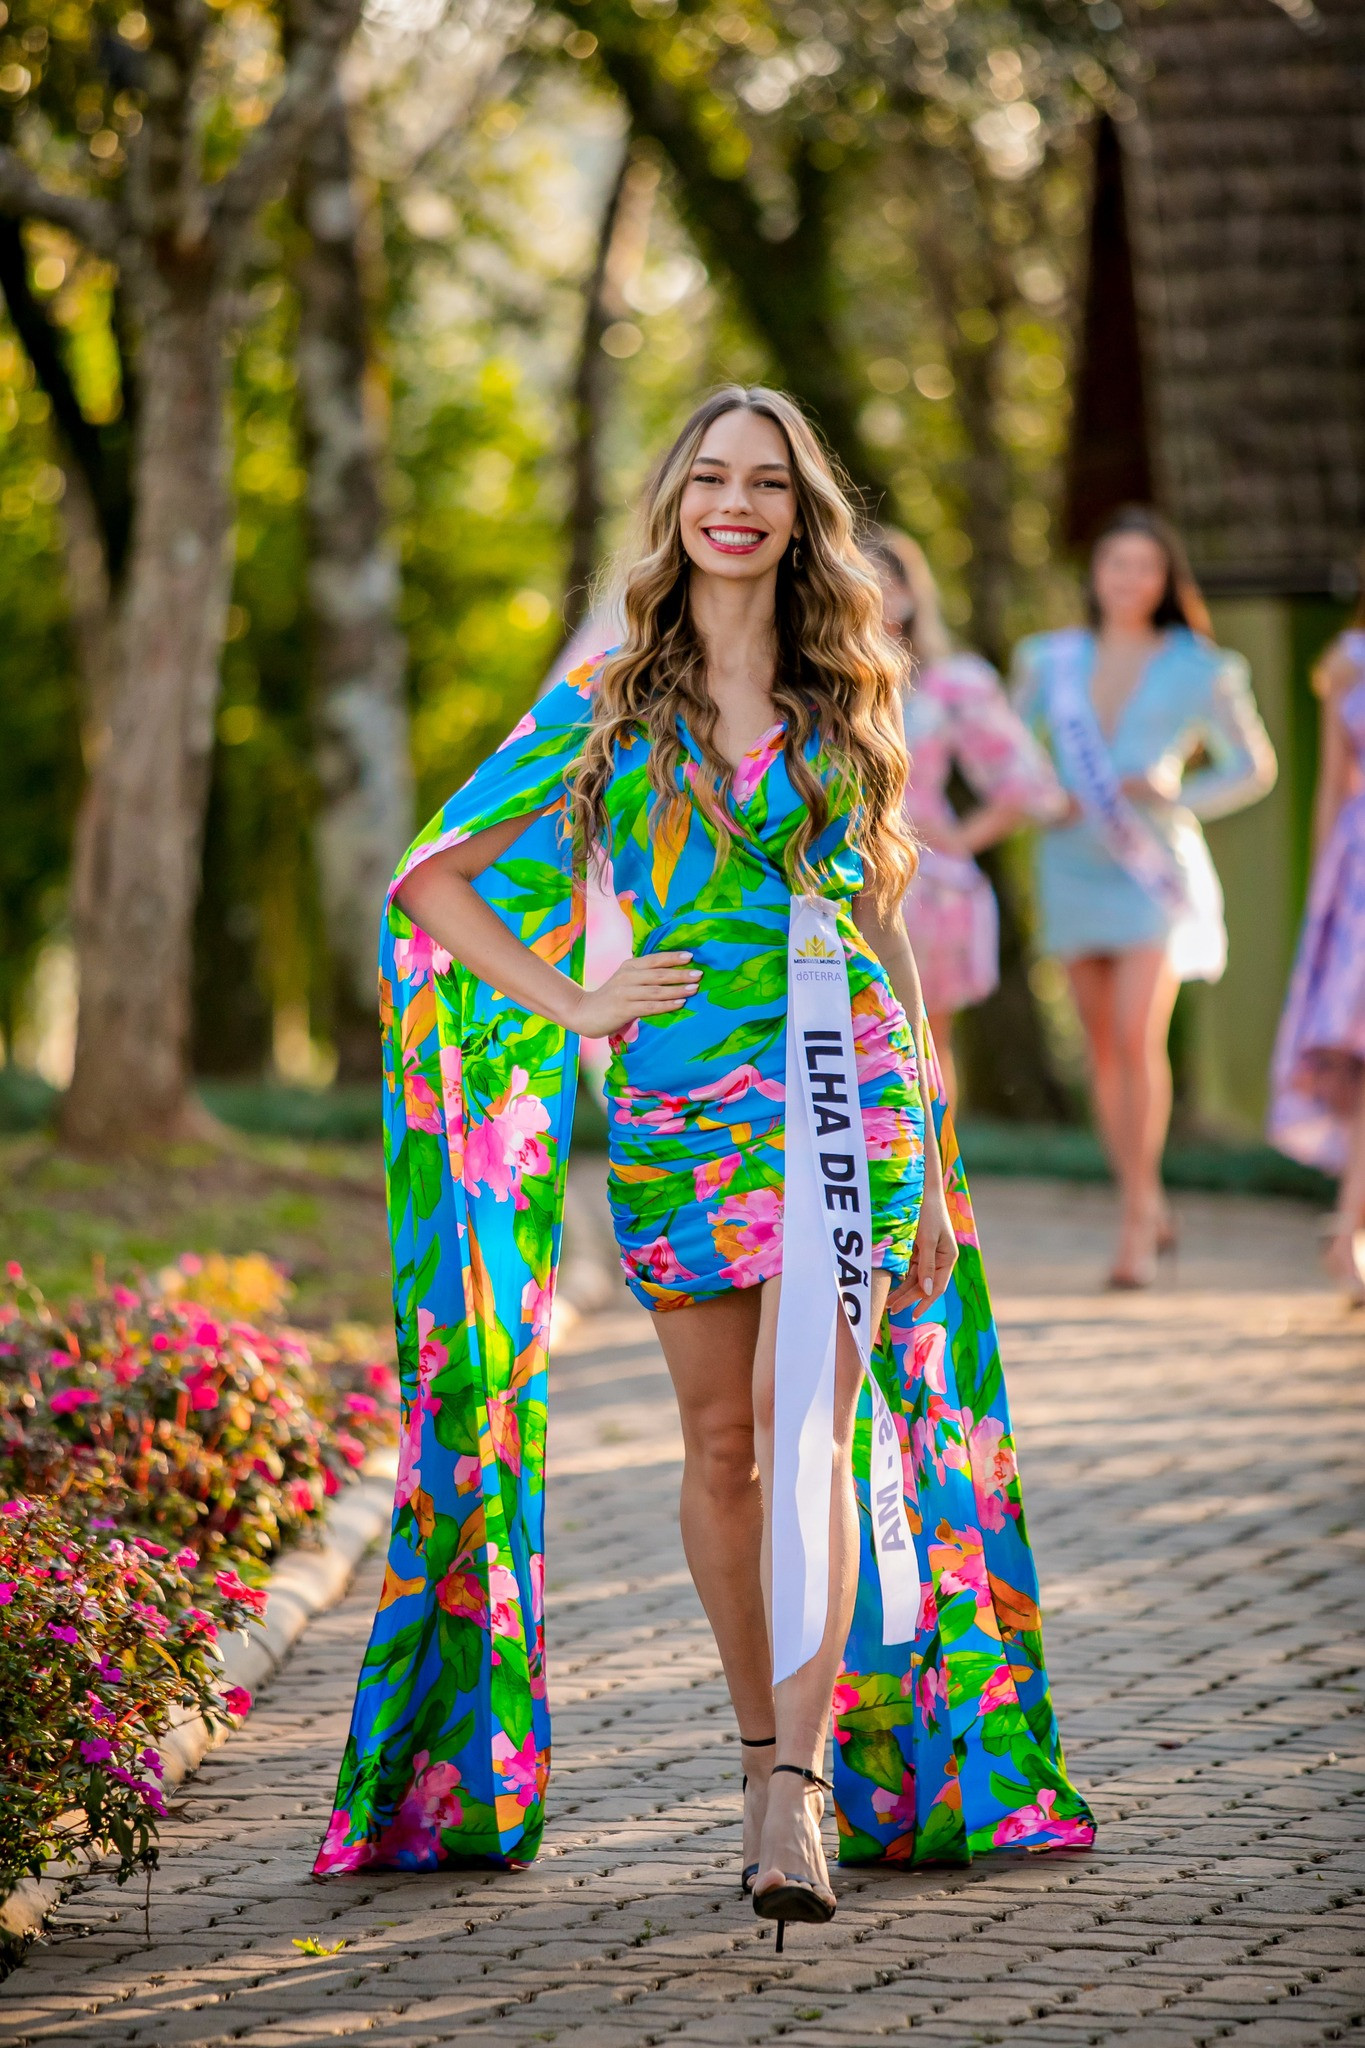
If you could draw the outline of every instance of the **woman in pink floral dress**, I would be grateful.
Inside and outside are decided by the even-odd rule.
[[[909,639],[916,662],[915,686],[904,702],[905,734],[913,768],[905,808],[921,847],[918,871],[903,908],[950,1102],[957,1097],[950,1036],[953,1013],[983,1001],[999,981],[999,933],[996,897],[974,857],[1030,821],[1051,822],[1066,810],[1066,799],[1042,748],[1011,708],[994,669],[976,653],[953,651],[941,619],[937,590],[924,554],[906,535],[879,528],[863,543],[882,577],[887,630]],[[948,785],[955,768],[980,802],[961,818],[948,800]]]
[[[1327,1261],[1355,1305],[1365,1305],[1365,1271],[1358,1252],[1365,1235],[1365,600],[1363,596],[1353,625],[1329,647],[1314,678],[1323,702],[1321,761],[1315,819],[1316,858],[1303,930],[1275,1053],[1269,1135],[1279,1150],[1342,1178]]]

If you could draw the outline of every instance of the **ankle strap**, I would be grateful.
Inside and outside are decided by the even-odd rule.
[[[826,1791],[832,1791],[832,1786],[825,1779],[815,1772],[804,1767],[780,1763],[773,1766],[773,1775],[787,1773],[799,1776],[809,1783]]]
[[[773,1737],[752,1739],[743,1737],[739,1738],[741,1746],[752,1747],[775,1747],[778,1739],[775,1734]]]

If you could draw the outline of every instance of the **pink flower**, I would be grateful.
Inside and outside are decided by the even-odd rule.
[[[435,1595],[438,1605],[446,1612],[457,1618],[471,1619],[481,1627],[487,1626],[488,1610],[483,1585],[477,1573],[467,1568],[467,1555],[465,1561],[457,1560],[456,1564],[436,1586]]]
[[[491,1751],[496,1772],[509,1793],[515,1796],[523,1810],[533,1804],[538,1795],[539,1763],[533,1733],[529,1734],[519,1748],[514,1746],[508,1736],[500,1731],[493,1739]]]
[[[248,1586],[234,1570],[225,1568],[216,1572],[215,1581],[217,1589],[226,1599],[246,1607],[258,1616],[264,1614],[268,1597],[266,1589]]]
[[[511,1197],[517,1210],[529,1206],[521,1184],[524,1173],[543,1175],[549,1171],[549,1155],[540,1135],[550,1128],[551,1116],[545,1102],[527,1092],[529,1077],[526,1069],[513,1067],[509,1088],[491,1105],[487,1118],[472,1125],[466,1139],[463,1179],[471,1192],[484,1183],[500,1203]]]
[[[324,1469],[323,1478],[323,1487],[324,1497],[329,1499],[335,1496],[340,1490],[340,1482],[330,1466]]]
[[[945,1537],[930,1544],[930,1562],[937,1575],[942,1595],[950,1599],[959,1592],[970,1589],[979,1608],[991,1604],[981,1535],[976,1530],[954,1530],[949,1528]]]
[[[553,1303],[553,1284],[542,1285],[532,1278],[526,1282],[521,1295],[521,1320],[530,1327],[533,1340],[544,1343],[548,1341]]]
[[[236,1686],[226,1689],[222,1696],[223,1706],[229,1714],[235,1717],[243,1717],[250,1712],[253,1702],[252,1694],[245,1687]]]
[[[160,1558],[168,1555],[167,1547],[159,1545],[142,1536],[135,1536],[132,1540],[136,1547],[147,1555]]]
[[[111,1291],[111,1297],[114,1303],[118,1308],[126,1310],[139,1306],[139,1297],[136,1292],[121,1284],[116,1284]]]
[[[418,1405],[423,1412],[434,1414],[440,1410],[440,1399],[429,1392],[433,1377],[447,1366],[449,1357],[448,1347],[435,1336],[437,1325],[431,1311],[419,1307],[418,1316],[419,1356],[419,1396]]]
[[[400,1508],[409,1502],[421,1486],[420,1458],[422,1429],[422,1411],[420,1401],[405,1413],[400,1434],[398,1473],[396,1483],[396,1504]]]
[[[335,1438],[336,1446],[345,1460],[353,1467],[358,1467],[364,1462],[366,1455],[366,1447],[358,1438],[343,1430],[337,1430]]]
[[[937,1722],[948,1709],[948,1688],[946,1674],[937,1666],[929,1666],[922,1671],[916,1686],[917,1704],[920,1715],[927,1721]]]
[[[912,1828],[916,1819],[915,1773],[911,1770],[903,1773],[900,1793],[893,1793],[879,1785],[872,1791],[872,1805],[879,1818],[892,1825],[903,1828]]]
[[[345,1406],[349,1413],[364,1417],[373,1417],[380,1412],[379,1403],[371,1396],[362,1393],[354,1392],[347,1396]]]
[[[908,1110],[892,1105],[871,1105],[863,1110],[863,1122],[869,1159],[894,1160],[909,1158],[916,1149],[916,1133]]]
[[[12,1284],[22,1284],[24,1276],[22,1267],[19,1262],[12,1260],[6,1263],[6,1277]]]
[[[852,1731],[842,1725],[842,1718],[856,1710],[860,1704],[860,1694],[858,1685],[841,1679],[833,1688],[832,1702],[835,1740],[842,1744],[850,1739]]]
[[[12,1603],[17,1582],[11,1581],[0,1581],[0,1606],[6,1606]]]
[[[945,1360],[946,1328],[940,1323],[922,1323],[915,1326],[912,1340],[910,1381],[912,1385],[922,1378],[932,1391],[942,1396],[946,1395]]]
[[[68,1387],[60,1390],[50,1398],[50,1407],[54,1415],[61,1415],[69,1413],[82,1406],[98,1403],[100,1397],[96,1389],[80,1387]]]
[[[679,1280],[690,1280],[697,1276],[682,1265],[665,1235],[645,1246],[632,1248],[622,1253],[623,1266],[637,1278],[661,1286],[669,1286]]]
[[[81,1757],[87,1764],[98,1764],[112,1761],[116,1754],[114,1747],[105,1737],[83,1739],[80,1744]]]
[[[163,1353],[173,1348],[173,1339],[166,1332],[156,1332],[151,1339],[151,1348],[158,1353]]]
[[[885,994],[877,982],[873,982],[855,997],[852,1004],[854,1035],[855,1067],[860,1086],[887,1074],[900,1071],[906,1055],[893,1043],[895,1036],[905,1034],[905,1016],[899,1005]]]
[[[405,1065],[404,1078],[405,1117],[408,1128],[436,1134],[442,1130],[442,1111],[430,1082],[417,1069],[415,1062]]]
[[[996,1846],[1006,1846],[1019,1843],[1034,1835],[1052,1829],[1051,1810],[1056,1798],[1056,1791],[1049,1786],[1040,1789],[1036,1804],[1026,1804],[1000,1821],[993,1832],[992,1840]]]
[[[218,1633],[216,1624],[208,1614],[196,1607],[187,1608],[182,1626],[186,1635],[202,1634],[209,1642],[216,1642]]]
[[[982,1527],[991,1531],[1003,1530],[1007,1518],[1018,1518],[1020,1503],[1005,1498],[1018,1473],[1012,1441],[1006,1437],[1004,1426],[997,1418],[989,1415],[974,1423],[969,1410],[963,1410],[963,1419],[968,1428],[968,1448],[973,1486]]]
[[[501,751],[519,741],[534,734],[537,728],[534,712],[527,710],[500,744],[497,751]]]
[[[192,1335],[193,1341],[197,1344],[216,1349],[223,1341],[223,1330],[218,1324],[208,1319],[204,1319],[195,1326]]]
[[[1017,1693],[1014,1681],[1007,1664],[1002,1663],[991,1673],[981,1691],[979,1702],[979,1711],[983,1716],[1001,1708],[1017,1705]]]
[[[442,1044],[439,1050],[439,1065],[447,1138],[447,1146],[452,1177],[457,1181],[462,1179],[465,1142],[465,1121],[462,1076],[462,1056],[460,1047]]]
[[[363,1867],[374,1860],[376,1853],[375,1846],[364,1838],[355,1843],[347,1843],[346,1838],[350,1828],[350,1813],[340,1809],[332,1814],[325,1838],[314,1865],[314,1874],[319,1875],[347,1873]]]
[[[515,1571],[510,1567],[499,1562],[496,1545],[490,1544],[488,1573],[490,1598],[492,1607],[491,1626],[494,1635],[515,1638],[522,1634],[520,1615],[520,1590]]]
[[[15,1498],[0,1504],[0,1516],[13,1517],[27,1512],[33,1508],[35,1503],[27,1498]]]
[[[737,1152],[731,1152],[693,1167],[694,1188],[698,1202],[705,1203],[713,1193],[717,1193],[730,1183],[741,1164],[741,1155]]]
[[[784,723],[779,723],[763,736],[743,758],[734,771],[731,785],[735,801],[742,804],[750,800],[767,770],[783,749],[786,728]]]
[[[46,1631],[53,1639],[73,1647],[79,1644],[79,1633],[73,1626],[48,1622]]]
[[[395,941],[395,967],[398,977],[408,982],[411,989],[421,986],[430,972],[440,977],[450,971],[451,955],[419,927],[414,927],[410,936],[400,938]]]
[[[727,1262],[722,1271],[736,1286],[751,1285],[779,1274],[782,1269],[782,1196],[775,1188],[760,1188],[739,1196],[726,1196],[711,1222],[711,1232],[716,1248]]]
[[[80,1363],[79,1354],[63,1349],[54,1349],[49,1352],[49,1363],[57,1370],[68,1369]]]
[[[121,1386],[131,1385],[141,1374],[143,1367],[141,1362],[131,1350],[126,1349],[113,1361],[112,1370],[117,1384]]]
[[[783,1082],[764,1078],[753,1065],[745,1063],[738,1066],[717,1080],[688,1091],[689,1099],[729,1106],[741,1100],[751,1089],[772,1099],[780,1101],[785,1099],[785,1088]]]
[[[286,1497],[297,1512],[304,1514],[309,1514],[315,1511],[317,1504],[312,1486],[305,1480],[299,1479],[290,1483],[286,1490]]]
[[[176,1554],[173,1560],[174,1565],[182,1571],[187,1572],[193,1571],[198,1565],[198,1556],[194,1549],[186,1546]]]
[[[382,1833],[377,1850],[382,1858],[405,1867],[431,1867],[439,1860],[441,1831],[461,1825],[464,1810],[457,1791],[462,1775],[453,1761],[430,1763],[429,1751],[420,1751],[413,1757],[414,1777],[389,1826]]]
[[[453,1482],[457,1493],[464,1493],[480,1489],[482,1482],[482,1468],[481,1461],[477,1455],[465,1454],[456,1460],[453,1469]]]

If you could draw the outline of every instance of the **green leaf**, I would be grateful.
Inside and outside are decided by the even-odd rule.
[[[895,1734],[889,1731],[866,1731],[855,1727],[840,1746],[841,1756],[844,1766],[857,1776],[896,1794],[900,1794],[907,1767],[903,1751]]]

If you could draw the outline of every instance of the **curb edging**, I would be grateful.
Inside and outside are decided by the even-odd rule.
[[[267,1579],[267,1605],[262,1625],[220,1637],[223,1685],[241,1685],[254,1692],[271,1681],[310,1622],[344,1595],[362,1558],[388,1528],[392,1513],[397,1451],[387,1449],[369,1455],[359,1483],[334,1499],[323,1518],[319,1546],[286,1551]],[[73,1880],[96,1860],[83,1850],[42,1878],[25,1877],[0,1899],[0,1942],[18,1944],[35,1938]],[[174,1726],[158,1745],[167,1786],[177,1784],[196,1771],[204,1756],[227,1741],[235,1731],[229,1723],[212,1731],[197,1712]]]

